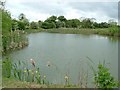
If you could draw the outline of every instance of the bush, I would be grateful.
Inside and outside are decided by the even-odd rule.
[[[108,68],[107,69],[104,65],[100,64],[98,66],[98,70],[95,74],[95,78],[94,79],[96,84],[98,88],[114,88],[119,86],[117,85],[119,85],[117,81],[115,81],[115,80],[111,75]]]

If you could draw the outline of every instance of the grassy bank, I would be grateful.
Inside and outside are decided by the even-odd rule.
[[[85,29],[71,28],[60,28],[56,29],[33,29],[29,30],[31,29],[25,31],[29,33],[42,32],[56,33],[70,34],[95,34],[102,35],[111,36],[120,37],[120,33],[118,29],[119,28],[106,28],[100,29],[102,28],[94,29]]]
[[[80,86],[73,85],[69,86],[62,85],[52,84],[51,85],[39,84],[32,82],[32,83],[24,81],[25,82],[19,81],[21,80],[16,80],[13,78],[3,78],[3,83],[2,81],[3,85],[2,83],[2,88],[80,88]]]
[[[17,49],[21,49],[28,45],[28,38],[27,40],[26,35],[25,31],[16,30],[18,31],[14,31],[7,33],[3,33],[2,38],[2,44],[3,48],[2,52],[3,54],[9,51],[12,51]]]

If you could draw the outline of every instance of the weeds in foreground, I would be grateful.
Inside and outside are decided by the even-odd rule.
[[[98,88],[114,88],[119,86],[119,84],[112,76],[109,71],[109,69],[104,66],[105,65],[99,64],[98,67],[98,71],[95,73],[94,78],[95,83]]]
[[[41,76],[40,71],[40,69],[35,66],[34,66],[31,68],[26,67],[27,65],[22,61],[23,62],[19,61],[17,62],[19,63],[14,63],[13,65],[9,59],[6,60],[4,60],[3,63],[3,76],[8,78],[13,77],[16,79],[20,80],[21,81],[31,82],[35,82],[41,84],[46,84],[47,83],[46,78],[45,74],[44,76]]]
[[[17,79],[21,81],[30,82],[34,82],[40,84],[44,84],[49,85],[49,82],[47,82],[47,79],[45,75],[43,76],[41,76],[40,69],[36,67],[35,62],[32,60],[34,59],[31,60],[32,68],[28,68],[26,64],[26,63],[19,61],[17,62],[19,63],[14,63],[13,65],[11,61],[8,57],[7,59],[3,61],[3,76],[8,78],[13,77],[16,79]],[[95,84],[97,87],[98,88],[115,88],[119,86],[120,86],[120,84],[112,77],[111,73],[110,73],[108,68],[106,68],[104,64],[100,64],[98,65],[98,69],[97,71],[92,67],[93,72],[94,70],[94,78]],[[73,85],[70,85],[70,79],[69,75],[66,74],[64,78],[65,80],[65,86],[63,87],[70,87]],[[86,78],[86,84],[84,88],[87,88],[87,84],[88,72],[87,75],[83,76]],[[80,81],[81,86],[79,87],[82,87],[83,83],[82,85],[82,81]],[[33,61],[34,63],[33,65]],[[82,78],[83,80],[83,77]]]

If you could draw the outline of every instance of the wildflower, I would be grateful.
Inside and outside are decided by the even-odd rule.
[[[44,77],[45,78],[46,78],[45,74]]]
[[[35,72],[38,73],[38,71]]]
[[[35,67],[35,61],[32,59],[30,59],[33,66]]]
[[[67,75],[64,77],[67,81],[68,80],[68,76]]]

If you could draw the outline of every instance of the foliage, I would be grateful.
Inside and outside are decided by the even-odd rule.
[[[2,12],[2,33],[4,34],[5,33],[9,33],[11,30],[11,17],[10,12],[6,11],[8,10],[2,10],[4,9],[1,10],[0,8],[0,12]],[[6,22],[7,22],[7,23],[6,24]]]
[[[18,61],[18,63],[12,63],[10,59],[7,58],[7,59],[3,61],[3,65],[2,63],[3,69],[2,67],[3,71],[2,69],[3,73],[2,72],[3,76],[3,77],[10,78],[12,77],[21,81],[32,82],[38,83],[41,84],[47,84],[46,77],[47,76],[41,76],[40,71],[40,69],[36,67],[29,68],[26,66],[28,66],[25,62],[21,61]]]
[[[48,23],[50,22],[45,21],[47,22],[43,22],[41,26],[42,28],[47,29],[55,28],[56,26],[54,22]]]
[[[104,65],[100,64],[98,66],[98,70],[95,74],[95,78],[94,79],[96,84],[98,88],[113,88],[118,87],[118,82],[116,81],[115,80],[111,75],[108,68],[107,69]]]
[[[5,58],[7,59],[3,61],[2,64],[2,70],[3,68],[2,72],[3,76],[9,78],[11,77],[12,66],[12,62],[11,61],[9,58]]]
[[[20,30],[24,30],[28,28],[29,28],[29,21],[23,13],[21,13],[18,18],[19,18],[18,26]]]
[[[18,29],[21,30],[25,30],[25,26],[24,22],[20,21],[18,21]]]
[[[40,19],[38,22],[38,26],[40,29],[42,25],[42,21]]]
[[[44,21],[46,22],[50,22],[48,23],[54,22],[54,24],[57,18],[56,16],[53,16],[49,17],[49,18]]]
[[[14,19],[12,21],[10,13],[7,11],[3,9],[1,10],[0,11],[1,13],[2,11],[2,47],[3,45],[2,52],[4,53],[9,50],[14,50],[16,48],[22,48],[27,45],[28,45],[28,42],[24,35],[24,32],[20,31],[19,30],[26,29],[25,28],[24,23],[20,21],[18,21]],[[16,29],[20,29],[18,30]]]
[[[18,21],[14,19],[12,21],[12,29],[13,31],[18,29]]]
[[[59,16],[58,19],[59,21],[64,22],[67,20],[64,16]]]
[[[38,23],[33,21],[33,22],[30,23],[31,30],[32,29],[38,29],[39,26]]]
[[[92,28],[92,24],[93,24],[92,20],[90,18],[86,18],[82,20],[82,22],[81,27],[84,28]]]
[[[72,20],[67,20],[66,23],[66,27],[69,28],[76,28],[80,26],[80,21],[77,19],[70,19]]]

